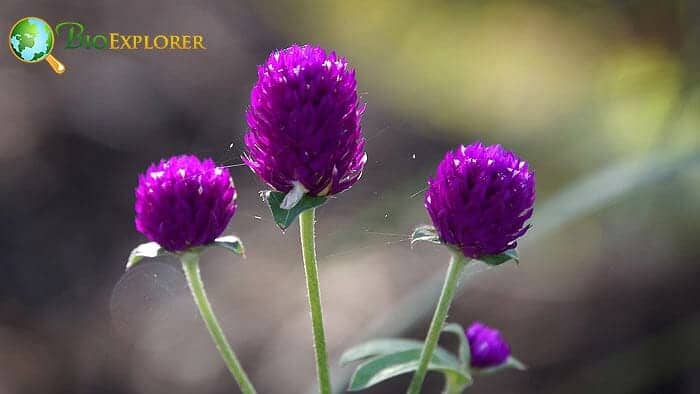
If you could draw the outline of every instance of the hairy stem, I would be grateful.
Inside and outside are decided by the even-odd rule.
[[[301,243],[309,302],[313,336],[316,366],[318,377],[319,389],[321,394],[331,394],[331,387],[328,360],[323,322],[323,318],[318,275],[317,268],[315,244],[315,209],[310,209],[301,213],[299,217]]]
[[[229,370],[237,382],[243,394],[255,394],[256,392],[250,380],[241,366],[239,361],[229,344],[213,312],[212,308],[205,291],[199,268],[199,255],[196,253],[187,252],[180,256],[186,278],[195,302],[217,348],[221,356]]]
[[[458,283],[464,267],[469,260],[464,257],[460,252],[454,251],[449,266],[440,297],[431,322],[425,343],[421,352],[418,367],[412,379],[407,394],[418,394],[421,388],[426,375],[429,362],[431,359],[436,346]]]

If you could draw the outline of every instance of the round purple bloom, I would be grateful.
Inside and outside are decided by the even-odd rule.
[[[139,175],[139,182],[135,192],[135,222],[137,230],[145,235],[149,240],[157,242],[163,248],[170,251],[181,251],[194,247],[209,244],[224,231],[236,209],[236,190],[227,168],[217,167],[211,159],[201,160],[191,155],[183,155],[164,160],[150,166],[144,174]]]
[[[535,176],[528,164],[513,153],[503,149],[500,145],[486,146],[477,142],[467,146],[463,145],[452,151],[448,152],[438,166],[434,177],[428,180],[428,187],[425,197],[425,206],[440,237],[444,243],[458,247],[465,256],[472,258],[500,253],[516,246],[516,240],[524,234],[529,227],[524,224],[532,215],[535,198]]]
[[[466,335],[470,346],[471,360],[470,365],[475,368],[487,368],[499,366],[507,360],[511,353],[510,347],[502,337],[499,331],[483,324],[480,322],[474,322],[466,331]]]
[[[360,121],[365,108],[358,98],[355,72],[344,58],[337,56],[335,52],[327,53],[322,47],[293,45],[289,48],[271,53],[266,62],[258,68],[258,81],[253,87],[251,93],[251,104],[246,114],[249,130],[244,137],[247,150],[242,159],[256,175],[278,191],[289,192],[295,185],[312,196],[337,194],[349,188],[359,179],[367,159],[364,149],[365,140],[362,135]]]

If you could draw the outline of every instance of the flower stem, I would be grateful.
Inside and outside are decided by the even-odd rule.
[[[331,394],[331,387],[323,322],[322,308],[320,296],[320,291],[316,260],[315,239],[315,209],[312,208],[301,213],[299,217],[301,243],[308,294],[312,327],[316,365],[320,394]]]
[[[239,361],[229,344],[214,314],[210,303],[206,294],[200,273],[199,266],[199,256],[197,253],[187,252],[180,256],[186,278],[195,302],[217,348],[221,356],[229,370],[237,382],[243,394],[255,394],[256,392],[250,380],[241,366]]]
[[[460,252],[455,251],[452,255],[447,273],[440,297],[421,353],[418,366],[409,386],[407,394],[418,394],[421,388],[427,372],[429,362],[431,359],[436,346],[443,326],[460,277],[463,269],[469,260],[464,257]]]

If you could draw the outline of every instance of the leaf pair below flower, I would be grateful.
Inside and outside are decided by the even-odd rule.
[[[411,246],[418,242],[427,242],[435,244],[443,244],[435,227],[430,225],[421,225],[415,229],[411,236]],[[486,255],[473,259],[484,262],[486,264],[494,266],[500,265],[511,260],[512,260],[519,264],[519,259],[517,251],[514,249],[510,249],[498,254],[492,255]],[[456,252],[460,253],[456,247],[453,247]]]
[[[163,249],[157,242],[147,242],[139,245],[131,251],[127,261],[126,268],[127,270],[135,265],[145,258],[153,258],[170,254],[175,254]],[[238,255],[245,257],[244,247],[239,238],[233,235],[216,238],[211,244],[204,246],[205,247],[212,246],[216,246],[224,248]],[[197,249],[201,250],[203,247],[198,247]]]

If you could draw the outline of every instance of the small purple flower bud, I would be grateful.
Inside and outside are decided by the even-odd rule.
[[[139,175],[139,182],[135,192],[135,223],[137,230],[145,235],[150,240],[156,242],[165,249],[171,251],[181,251],[213,242],[224,231],[236,209],[236,190],[227,168],[217,167],[211,159],[201,160],[191,155],[183,155],[164,160],[150,166],[144,174]]]
[[[471,366],[475,368],[487,368],[499,366],[507,360],[511,353],[510,347],[502,337],[499,331],[483,324],[479,322],[474,322],[466,331],[466,335],[470,346],[471,358]]]
[[[458,247],[466,257],[477,258],[481,256],[497,254],[516,247],[518,238],[525,234],[528,228],[525,223],[532,215],[535,198],[535,175],[526,162],[511,152],[503,149],[500,145],[486,146],[478,142],[467,146],[463,145],[452,151],[448,152],[438,166],[434,177],[428,180],[428,187],[425,197],[425,206],[440,237],[444,243]]]
[[[289,48],[271,53],[266,62],[258,68],[258,81],[251,90],[251,104],[246,114],[249,130],[244,137],[247,150],[242,159],[256,175],[276,190],[287,193],[295,187],[312,196],[320,196],[336,194],[348,189],[359,179],[367,159],[360,122],[366,105],[359,103],[355,73],[344,58],[337,56],[335,52],[327,53],[322,47],[293,45]]]

